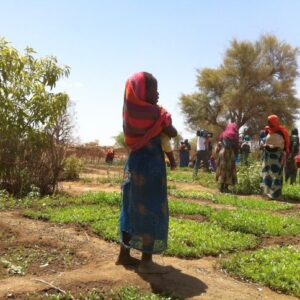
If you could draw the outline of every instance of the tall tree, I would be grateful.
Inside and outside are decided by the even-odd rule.
[[[299,50],[271,35],[265,35],[255,42],[233,40],[224,57],[223,63],[216,69],[207,68],[197,71],[197,86],[199,91],[193,94],[181,96],[180,100],[181,108],[190,127],[194,129],[201,127],[205,127],[211,130],[220,131],[230,120],[236,122],[239,127],[244,126],[248,127],[248,132],[256,132],[265,125],[267,116],[271,114],[277,114],[285,125],[292,126],[297,117],[300,100],[296,98],[295,81],[298,75],[297,67],[297,57]]]

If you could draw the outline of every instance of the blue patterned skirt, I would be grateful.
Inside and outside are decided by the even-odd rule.
[[[264,194],[268,195],[270,198],[275,199],[281,196],[282,191],[283,173],[283,150],[272,151],[268,151],[266,148],[263,154],[263,165],[262,174],[263,182]]]
[[[167,188],[166,171],[164,159],[164,154],[161,147],[160,137],[159,136],[152,139],[147,145],[140,149],[130,153],[124,172],[124,180],[122,186],[122,205],[120,219],[120,231],[129,233],[131,237],[130,244],[125,246],[139,250],[145,253],[160,253],[167,248],[169,214],[167,198]]]

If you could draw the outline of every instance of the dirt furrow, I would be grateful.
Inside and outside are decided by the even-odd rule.
[[[75,250],[77,255],[84,256],[87,260],[87,264],[72,270],[68,270],[49,275],[38,276],[27,275],[23,277],[12,277],[0,281],[0,299],[4,299],[9,294],[18,294],[49,289],[49,286],[34,280],[39,278],[62,288],[83,283],[96,282],[106,282],[113,288],[123,286],[127,284],[156,292],[167,292],[185,299],[292,299],[296,298],[276,293],[265,287],[253,284],[238,281],[214,268],[217,258],[206,257],[194,260],[187,260],[170,257],[157,256],[155,259],[158,264],[168,265],[169,273],[162,275],[146,275],[137,273],[135,269],[128,269],[114,264],[118,251],[118,245],[106,242],[82,229],[72,226],[65,226],[27,219],[21,216],[16,212],[0,212],[0,220],[7,227],[16,232],[19,240],[26,243],[26,237],[32,241],[48,241],[53,245],[71,247]],[[139,254],[134,252],[134,256],[139,258]]]

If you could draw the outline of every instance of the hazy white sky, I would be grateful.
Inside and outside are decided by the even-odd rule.
[[[112,137],[122,131],[122,120],[121,116],[125,81],[132,74],[138,71],[149,71],[158,79],[161,104],[173,114],[173,123],[186,139],[195,135],[186,129],[178,103],[180,95],[195,92],[196,70],[206,67],[216,67],[222,62],[223,54],[233,38],[255,41],[261,34],[268,33],[274,34],[294,46],[300,46],[299,23],[300,0],[212,0],[208,1],[200,0],[154,0],[150,1],[132,0],[112,0],[108,1],[96,0],[0,0],[1,15],[0,22],[0,36],[6,37],[17,49],[22,50],[27,46],[31,46],[38,52],[37,56],[55,55],[60,63],[71,66],[71,74],[68,79],[63,80],[58,84],[57,88],[68,93],[76,104],[77,118],[77,127],[76,134],[82,142],[97,140],[103,145],[113,144]],[[299,95],[300,84],[298,80],[297,87]]]

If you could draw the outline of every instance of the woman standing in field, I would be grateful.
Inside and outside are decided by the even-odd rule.
[[[278,116],[274,115],[270,115],[268,118],[268,126],[265,127],[266,135],[265,150],[263,154],[263,167],[262,172],[264,193],[268,198],[273,199],[277,199],[281,196],[282,188],[283,174],[282,174],[284,162],[284,151],[289,156],[289,151],[290,141],[288,133],[286,129],[282,126],[280,124]]]
[[[129,265],[138,263],[135,259],[130,256],[130,248],[136,249],[142,252],[142,258],[137,271],[144,273],[160,273],[166,271],[157,265],[152,260],[152,254],[161,253],[167,248],[168,228],[169,215],[167,197],[167,185],[165,161],[162,149],[160,135],[162,131],[170,137],[174,137],[178,134],[176,130],[172,125],[171,116],[167,111],[157,105],[159,94],[157,88],[157,80],[149,73],[141,72],[133,75],[126,81],[123,111],[123,129],[125,138],[125,142],[131,150],[125,168],[125,174],[122,189],[122,206],[120,218],[121,244],[117,264]]]
[[[235,162],[239,147],[239,142],[238,129],[236,123],[231,123],[226,126],[225,130],[221,134],[219,138],[219,142],[217,146],[216,152],[217,156],[217,162],[216,179],[219,184],[219,188],[221,192],[228,192],[228,185],[235,185],[237,181],[236,166]]]

